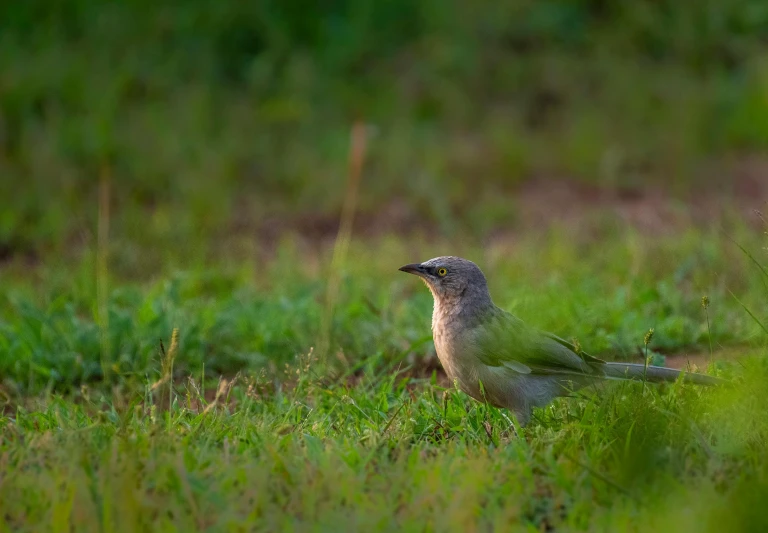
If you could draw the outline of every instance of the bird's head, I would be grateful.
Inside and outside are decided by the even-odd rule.
[[[444,256],[431,259],[422,263],[416,263],[403,266],[399,270],[421,277],[432,293],[436,301],[441,302],[455,301],[469,298],[474,299],[481,298],[490,300],[485,276],[476,264],[463,258],[451,256]]]

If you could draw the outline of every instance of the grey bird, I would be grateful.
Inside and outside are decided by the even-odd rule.
[[[682,372],[674,369],[640,364],[606,362],[583,352],[573,344],[553,334],[535,329],[493,303],[484,274],[476,264],[460,257],[446,256],[403,266],[400,270],[421,277],[431,292],[434,299],[432,329],[436,353],[449,378],[465,393],[477,400],[508,409],[515,414],[519,423],[524,426],[530,419],[533,408],[547,406],[555,397],[568,395],[574,391],[602,379],[645,379],[651,382],[675,381]],[[683,379],[697,384],[712,385],[723,381],[711,376],[686,372]]]

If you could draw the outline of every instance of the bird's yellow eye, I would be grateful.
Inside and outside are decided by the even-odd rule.
[[[447,275],[447,269],[442,267],[437,270],[437,272],[438,276],[443,277],[446,275]]]

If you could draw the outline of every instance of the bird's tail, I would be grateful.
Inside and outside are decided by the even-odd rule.
[[[682,372],[675,369],[655,366],[639,364],[610,362],[603,366],[606,378],[625,379],[646,380],[650,382],[672,382],[676,381]],[[685,372],[684,377],[685,381],[700,385],[716,385],[725,383],[725,380],[711,376],[697,373]]]

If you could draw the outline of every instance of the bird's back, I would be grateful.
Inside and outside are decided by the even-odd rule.
[[[477,348],[476,356],[485,364],[492,366],[508,365],[517,366],[522,373],[542,374],[563,373],[593,374],[596,370],[595,366],[604,363],[597,359],[575,353],[568,343],[555,336],[532,327],[513,315],[496,307],[475,329]]]

